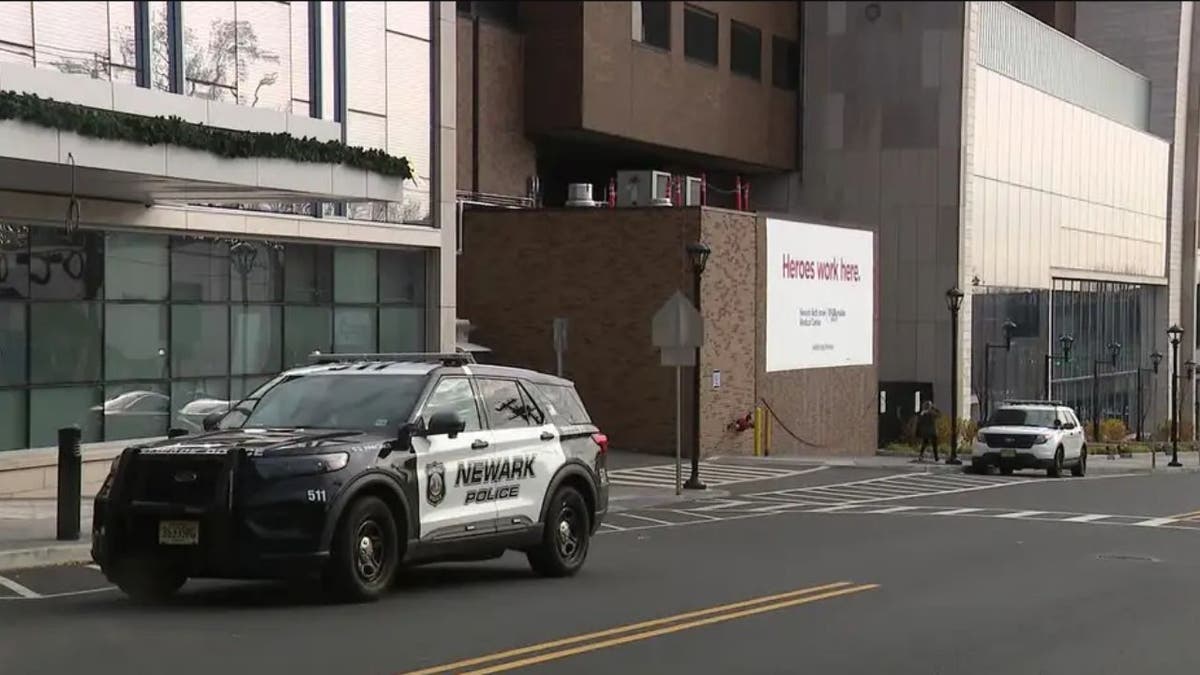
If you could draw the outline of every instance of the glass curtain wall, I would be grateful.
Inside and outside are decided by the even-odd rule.
[[[1095,410],[1101,419],[1112,418],[1121,419],[1131,430],[1136,428],[1138,407],[1137,394],[1138,367],[1150,369],[1150,353],[1154,351],[1153,341],[1160,324],[1156,315],[1154,299],[1155,287],[1122,283],[1055,279],[1053,283],[1053,311],[1055,335],[1068,334],[1075,338],[1071,363],[1056,365],[1052,371],[1052,390],[1054,397],[1074,407],[1085,422],[1090,424]],[[1168,379],[1142,373],[1144,425],[1147,433],[1153,433],[1158,425],[1149,410],[1158,393],[1157,388],[1168,383]],[[1107,345],[1119,343],[1121,348],[1116,366],[1111,365]],[[1093,372],[1095,371],[1096,401],[1093,405]],[[1093,371],[1093,363],[1101,362]]]
[[[302,363],[313,350],[352,352],[405,352],[425,349],[426,254],[423,250],[335,247],[300,243],[82,230],[71,236],[59,228],[0,225],[0,450],[54,445],[57,428],[78,423],[85,442],[164,435],[170,426],[198,430],[204,416],[242,397],[283,369]]]
[[[1042,290],[999,288],[977,289],[972,294],[972,381],[973,407],[976,417],[983,417],[1007,399],[1022,398],[1041,398],[1044,394],[1043,376],[1045,347],[1048,333],[1049,292]],[[1010,349],[1004,349],[1004,325],[1007,320],[1014,324]]]

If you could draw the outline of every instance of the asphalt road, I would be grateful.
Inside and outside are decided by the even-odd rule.
[[[595,542],[585,571],[571,580],[533,579],[522,557],[512,554],[491,563],[436,566],[410,571],[392,596],[372,605],[329,605],[305,589],[274,584],[191,582],[172,605],[154,608],[132,606],[87,568],[42,569],[4,575],[10,585],[0,584],[0,673],[164,672],[402,673],[447,665],[431,672],[630,673],[1185,673],[1200,668],[1200,602],[1200,524],[1183,515],[1200,509],[1200,474],[1047,480],[1032,474],[1012,478],[904,475],[859,469],[828,469],[779,479],[722,486],[732,495],[713,500],[617,513]],[[24,599],[14,586],[41,597]]]

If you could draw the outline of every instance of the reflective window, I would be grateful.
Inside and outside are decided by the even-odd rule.
[[[26,437],[27,429],[27,413],[26,394],[25,390],[19,389],[6,390],[0,389],[0,450],[23,449],[27,447]]]
[[[173,413],[171,426],[193,432],[203,431],[203,418],[213,412],[226,411],[229,405],[228,380],[222,377],[204,379],[176,380],[171,385],[171,409]]]
[[[282,245],[266,242],[253,242],[239,241],[229,248],[232,300],[236,302],[277,302],[283,300],[283,250]]]
[[[237,102],[237,93],[239,33],[234,11],[234,1],[188,2],[182,5],[183,47],[185,78],[185,94],[216,101]],[[241,39],[247,39],[253,32],[243,30]],[[252,38],[257,43],[257,35]]]
[[[473,389],[467,377],[447,377],[440,380],[426,402],[420,416],[427,425],[433,415],[440,412],[456,412],[465,423],[465,431],[479,431],[482,427]]]
[[[36,67],[53,69],[63,73],[83,75],[96,79],[109,80],[130,84],[135,83],[134,2],[75,2],[37,1],[32,3],[34,54]]]
[[[101,376],[101,306],[97,303],[35,303],[30,306],[30,322],[31,382],[36,383],[65,383],[98,381]]]
[[[0,300],[28,298],[29,294],[29,282],[30,262],[28,229],[23,226],[19,226],[0,223]]]
[[[491,379],[479,378],[477,382],[491,429],[502,429],[523,428],[540,425],[544,420],[542,413],[523,392],[517,382],[512,380]]]
[[[192,377],[224,374],[228,372],[229,308],[224,305],[174,305],[171,311],[171,328],[172,344],[170,349],[172,376]]]
[[[105,309],[105,380],[155,379],[167,377],[168,320],[166,304],[124,304],[108,303]]]
[[[63,229],[38,227],[30,231],[31,249],[29,260],[29,276],[31,287],[31,297],[36,300],[85,300],[100,299],[103,280],[103,235],[89,231],[79,231],[69,235]]]
[[[341,353],[369,353],[376,352],[376,308],[336,307],[334,311],[334,351]]]
[[[716,66],[718,62],[718,15],[691,5],[686,5],[684,9],[684,53],[687,58],[710,65]]]
[[[171,255],[171,295],[173,301],[226,301],[229,297],[230,263],[228,244],[217,240],[198,238],[180,238],[173,241]]]
[[[761,30],[755,27],[732,20],[730,36],[731,43],[730,62],[730,68],[733,73],[746,76],[757,80],[761,79],[761,65],[762,37]]]
[[[75,425],[81,429],[83,443],[101,441],[102,405],[102,388],[95,385],[89,386],[38,388],[30,390],[29,411],[30,447],[52,447],[57,445],[57,433],[60,428]]]
[[[376,250],[361,248],[337,247],[334,253],[334,301],[340,303],[375,303],[377,296]]]
[[[419,303],[425,296],[425,267],[426,253],[422,250],[400,250],[390,249],[379,252],[379,302],[384,303]]]
[[[427,0],[388,0],[386,4],[386,22],[387,30],[429,40],[430,35],[431,15],[431,3]]]
[[[151,39],[150,52],[151,80],[152,88],[157,90],[170,91],[169,51],[167,20],[167,2],[159,0],[153,0],[149,2],[150,8]]]
[[[236,77],[237,101],[241,105],[285,111],[291,111],[292,62],[291,9],[286,3],[241,1],[236,3],[235,45],[237,69]],[[299,114],[306,114],[300,109]]]
[[[419,181],[416,189],[428,190],[428,182],[431,177],[431,109],[429,104],[431,89],[430,43],[407,35],[387,33],[387,74],[386,143],[385,147],[392,154],[408,158]]]
[[[379,351],[384,352],[402,353],[421,351],[425,342],[425,309],[421,307],[382,307],[379,311],[380,336]]]
[[[347,48],[347,106],[350,110],[381,115],[386,113],[385,91],[387,79],[385,55],[385,3],[358,1],[345,3],[346,29],[346,44],[354,48]]]
[[[170,426],[199,431],[204,417],[266,384],[284,368],[306,363],[311,352],[423,351],[426,343],[426,251],[417,249],[378,249],[273,243],[257,239],[238,240],[85,230],[69,236],[61,227],[4,225],[0,229],[0,406],[0,449],[54,443],[57,427],[77,423],[85,428],[85,441],[162,435]]]
[[[309,115],[310,89],[309,28],[309,2],[290,2],[291,21],[290,44],[292,113],[299,115]]]
[[[110,385],[105,388],[105,399],[102,405],[104,439],[109,440],[160,437],[166,434],[171,416],[170,399],[166,385],[162,383]]]
[[[245,422],[245,426],[356,429],[370,431],[395,430],[408,419],[425,384],[425,377],[410,375],[315,375],[290,379],[268,389]]]
[[[798,89],[800,72],[799,67],[798,51],[796,42],[775,35],[772,40],[772,80],[774,86],[785,90],[794,91]]]
[[[332,301],[333,275],[333,249],[329,247],[291,244],[285,246],[286,261],[285,268],[285,298],[287,302],[302,303],[328,303]]]
[[[165,300],[167,296],[169,261],[168,238],[163,236],[121,233],[111,233],[106,236],[105,265],[105,298],[111,300],[137,299],[142,300]]]
[[[286,332],[284,338],[285,351],[283,367],[287,368],[305,364],[310,354],[316,351],[329,354],[331,348],[332,330],[332,308],[325,307],[288,306],[285,310],[284,324]]]
[[[664,0],[643,0],[632,2],[632,38],[636,41],[666,50],[670,50],[670,3]]]
[[[232,331],[232,350],[231,373],[236,374],[277,373],[281,366],[281,324],[282,308],[277,306],[250,306],[234,306],[231,311]]]
[[[0,62],[9,62],[33,65],[33,50],[32,19],[31,2],[0,2]]]
[[[0,302],[0,385],[23,384],[26,380],[27,361],[26,352],[28,344],[26,330],[26,307],[25,303]]]

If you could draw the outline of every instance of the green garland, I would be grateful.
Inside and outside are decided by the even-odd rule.
[[[17,120],[94,138],[152,145],[167,144],[208,152],[227,158],[275,158],[303,162],[337,164],[410,180],[413,176],[411,166],[406,158],[391,155],[381,150],[350,146],[337,141],[321,141],[310,137],[298,138],[289,134],[230,130],[188,122],[176,116],[152,117],[94,108],[42,98],[34,94],[0,91],[0,120]]]

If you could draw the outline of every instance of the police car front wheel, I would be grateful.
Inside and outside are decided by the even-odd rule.
[[[395,519],[389,507],[377,497],[368,496],[356,500],[350,507],[335,536],[327,579],[341,598],[352,601],[368,601],[377,599],[389,589],[395,577],[399,560],[399,548]]]
[[[559,577],[573,575],[581,568],[586,558],[590,541],[590,514],[583,496],[574,487],[563,487],[555,492],[547,515],[542,542],[528,553],[529,562],[534,571],[542,576]]]

